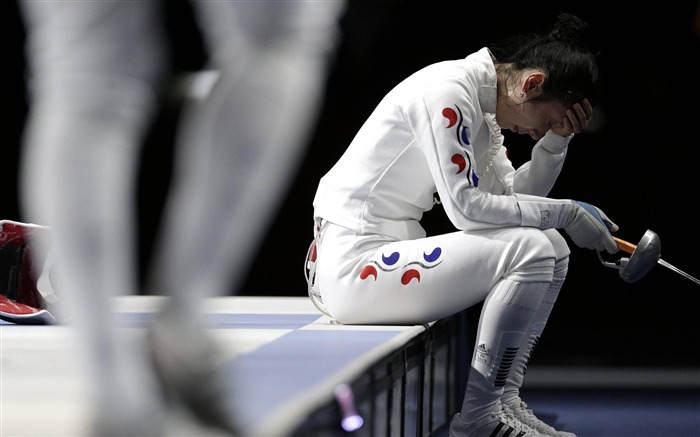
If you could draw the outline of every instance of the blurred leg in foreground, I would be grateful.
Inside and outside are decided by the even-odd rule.
[[[338,22],[344,2],[192,2],[203,32],[212,69],[219,77],[208,96],[186,107],[178,134],[173,182],[145,293],[170,296],[168,305],[153,325],[147,340],[120,326],[111,307],[111,297],[139,293],[137,183],[141,145],[156,112],[169,61],[160,2],[24,2],[20,4],[26,26],[31,111],[26,126],[20,185],[23,214],[30,221],[51,227],[51,239],[43,244],[55,257],[55,285],[84,341],[92,373],[88,375],[94,401],[94,435],[164,435],[167,412],[184,408],[205,423],[235,435],[235,425],[224,396],[227,388],[217,371],[216,350],[201,329],[200,313],[202,298],[236,292],[298,164],[310,136],[323,95],[327,71],[338,37]]]

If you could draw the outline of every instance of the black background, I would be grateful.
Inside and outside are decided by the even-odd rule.
[[[696,246],[700,243],[697,213],[696,164],[700,112],[698,3],[686,0],[667,7],[657,2],[652,9],[634,8],[621,12],[604,3],[565,7],[563,2],[432,2],[400,1],[352,1],[342,21],[343,39],[327,84],[326,98],[307,155],[266,239],[261,241],[257,258],[239,294],[261,296],[305,296],[306,288],[302,268],[312,229],[312,201],[318,180],[340,156],[360,126],[384,94],[404,77],[432,62],[463,57],[501,37],[547,26],[560,10],[578,14],[592,25],[604,82],[595,125],[572,141],[565,170],[551,196],[584,200],[601,207],[621,228],[617,236],[636,244],[648,228],[659,234],[663,259],[695,276],[700,276]],[[573,247],[568,278],[533,360],[533,364],[555,365],[700,367],[700,286],[658,266],[633,285],[620,280],[616,271],[602,266],[594,252]],[[26,105],[24,82],[23,27],[14,1],[2,3],[2,24],[7,36],[2,69],[2,150],[0,219],[23,220],[17,201],[17,163]],[[147,264],[152,236],[159,222],[159,206],[168,183],[173,126],[177,118],[177,105],[167,99],[144,148],[140,187],[142,267]],[[186,3],[180,0],[168,2],[168,21],[175,43],[174,69],[183,72],[199,69],[206,56]],[[507,132],[506,145],[516,166],[528,157],[533,140]],[[439,206],[425,216],[426,225],[432,233],[452,230]]]

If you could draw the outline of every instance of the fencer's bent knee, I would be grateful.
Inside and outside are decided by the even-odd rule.
[[[549,239],[553,249],[555,253],[555,260],[558,262],[567,258],[570,254],[570,249],[566,241],[559,231],[555,229],[548,229],[543,231],[544,235]]]
[[[553,242],[554,238],[539,229],[533,228],[522,228],[522,230],[515,239],[517,249],[527,254],[538,255],[538,257],[556,259],[556,253]]]
[[[505,277],[518,281],[538,281],[550,282],[553,277],[553,270],[557,261],[568,257],[568,246],[562,236],[554,229],[554,233],[533,228],[520,228],[512,240],[507,256],[509,264]]]

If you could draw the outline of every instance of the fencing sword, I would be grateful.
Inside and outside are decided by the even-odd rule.
[[[683,271],[660,258],[661,245],[659,236],[651,230],[647,230],[639,243],[635,245],[619,238],[613,237],[619,249],[631,255],[629,258],[622,258],[614,263],[604,261],[599,252],[598,255],[604,266],[618,269],[620,277],[627,282],[632,283],[637,281],[656,265],[658,264],[700,285],[700,280]]]

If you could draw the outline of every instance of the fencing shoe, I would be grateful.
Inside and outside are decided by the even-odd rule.
[[[532,429],[546,436],[557,437],[577,437],[574,433],[559,431],[537,418],[531,409],[528,408],[527,404],[518,397],[515,402],[514,407],[511,407],[504,405],[504,409],[512,411],[512,415],[518,420]]]
[[[451,437],[546,437],[546,435],[540,433],[524,424],[515,418],[510,410],[503,407],[499,400],[494,406],[490,413],[475,421],[470,423],[463,422],[459,413],[455,414],[451,423],[449,435]]]
[[[148,333],[154,369],[164,391],[166,400],[173,408],[178,404],[190,411],[202,424],[222,431],[231,436],[241,435],[231,415],[233,411],[229,404],[227,391],[230,387],[221,373],[221,366],[218,347],[202,325],[186,326],[166,309],[161,312],[153,323]]]

